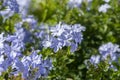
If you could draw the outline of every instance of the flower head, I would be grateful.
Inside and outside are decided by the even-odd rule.
[[[99,52],[101,55],[103,60],[104,59],[105,61],[105,58],[106,60],[109,55],[111,59],[115,60],[116,53],[120,50],[118,45],[114,44],[113,44],[110,42],[106,44],[103,44],[103,45],[99,47]]]
[[[104,4],[100,6],[98,10],[100,12],[106,13],[109,8],[111,8],[111,6],[107,4]]]
[[[18,13],[19,11],[19,6],[16,0],[4,0],[4,1],[3,5],[8,7],[9,8],[13,11]]]

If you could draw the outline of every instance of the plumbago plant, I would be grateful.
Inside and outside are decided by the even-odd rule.
[[[119,0],[100,0],[102,1],[94,0],[0,0],[0,80],[109,80],[118,80],[120,77],[120,67],[119,69],[120,63],[120,41],[119,43],[120,38],[119,33],[120,35],[120,11],[119,7],[120,5]]]
[[[64,47],[66,47],[69,49],[67,50],[70,54],[70,52],[74,52],[78,48],[78,44],[80,44],[83,38],[82,33],[85,29],[84,27],[79,24],[72,25],[68,25],[64,23],[59,23],[53,27],[47,27],[45,30],[45,25],[37,25],[37,21],[35,20],[33,16],[27,15],[26,16],[27,13],[22,14],[19,9],[19,6],[16,0],[12,0],[6,1],[5,0],[1,2],[1,8],[3,7],[6,9],[1,10],[1,22],[2,20],[1,28],[2,26],[4,27],[3,32],[1,29],[0,40],[1,38],[1,45],[0,50],[1,48],[0,60],[1,58],[0,65],[0,73],[3,79],[12,79],[17,76],[18,77],[20,77],[20,79],[29,80],[35,80],[39,78],[41,79],[43,76],[43,78],[47,76],[49,72],[52,68],[52,60],[49,56],[50,54],[54,52],[55,53],[57,52]],[[14,22],[14,19],[17,15],[20,19],[19,21]],[[12,30],[13,29],[15,29],[11,32],[10,28],[8,27],[13,26]],[[49,55],[45,55],[44,53],[48,53],[49,51]],[[8,25],[6,24],[7,22],[8,20]],[[7,30],[6,33],[4,30]],[[50,50],[47,52],[45,51]],[[13,21],[13,22],[11,21],[12,19]],[[12,25],[10,24],[13,23]],[[43,53],[43,57],[42,55]]]

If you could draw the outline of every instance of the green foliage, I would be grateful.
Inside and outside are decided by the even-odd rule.
[[[4,17],[0,16],[0,34],[2,32],[13,33],[14,32],[14,28],[15,24],[21,20],[19,16],[19,14],[14,14],[14,15],[7,19],[4,19]]]

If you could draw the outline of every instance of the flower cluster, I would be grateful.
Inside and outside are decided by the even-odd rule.
[[[13,11],[18,13],[19,11],[19,6],[16,0],[4,0],[3,6],[5,6],[9,9]]]
[[[82,31],[86,30],[85,29],[85,27],[84,27],[79,24],[72,25],[68,25],[63,23],[63,25],[60,21],[60,23],[55,26],[56,27],[51,27],[49,31],[49,34],[46,35],[44,41],[43,40],[43,45],[45,48],[49,47],[53,49],[54,51],[55,52],[56,52],[63,47],[67,46],[71,46],[71,52],[77,51],[75,50],[78,48],[78,44],[80,44],[83,39]]]
[[[116,44],[114,44],[110,42],[109,43],[101,45],[99,48],[99,51],[100,55],[96,55],[95,57],[95,55],[91,56],[90,61],[92,64],[96,66],[96,64],[97,64],[101,61],[106,61],[104,60],[108,61],[109,66],[110,64],[109,68],[112,68],[116,70],[117,69],[113,66],[115,65],[112,65],[112,62],[114,62],[118,63],[118,61],[120,54],[119,56],[120,49],[118,45]]]
[[[0,16],[3,16],[4,20],[5,20],[12,16],[16,13],[17,13],[21,14],[19,15],[23,17],[27,16],[27,11],[29,10],[27,10],[30,3],[30,0],[22,0],[24,1],[18,0],[3,0],[3,2],[2,6],[6,8],[0,11]],[[27,5],[26,6],[26,4],[27,4]]]
[[[15,59],[13,63],[12,68],[14,71],[10,73],[12,74],[15,75],[18,75],[18,73],[22,73],[22,77],[26,80],[31,80],[29,79],[35,80],[40,77],[43,76],[44,76],[44,77],[48,75],[49,70],[51,70],[52,66],[51,60],[49,59],[44,60],[42,59],[42,55],[38,55],[37,52],[38,51],[34,51],[28,56],[23,56],[21,59],[21,60],[17,58],[18,59]]]
[[[103,60],[106,60],[109,55],[111,59],[114,60],[117,58],[117,52],[119,52],[120,50],[118,45],[114,44],[113,45],[110,41],[109,43],[103,45],[99,47],[99,52],[102,57]]]
[[[90,59],[91,64],[92,64],[96,66],[96,63],[97,65],[100,61],[100,55],[92,55]]]
[[[3,16],[4,20],[4,21],[10,17],[14,15],[14,13],[19,13],[19,6],[16,0],[3,0],[3,2],[2,6],[6,8],[4,10],[0,10],[0,16]]]
[[[15,33],[19,38],[23,40],[23,42],[26,42],[24,43],[29,42],[33,42],[34,39],[32,37],[32,32],[34,32],[37,28],[37,21],[33,18],[35,17],[28,15],[30,16],[22,18],[22,21],[18,23],[15,24],[15,28],[16,32]],[[27,28],[29,29],[25,28],[24,23],[28,24],[29,27]]]
[[[9,35],[6,37],[5,38],[3,33],[1,34],[0,35],[0,44],[1,42],[0,49],[0,73],[7,71],[10,66],[12,69],[10,73],[10,75],[14,75],[15,76],[21,74],[22,74],[22,77],[26,80],[30,80],[31,77],[33,79],[31,80],[36,80],[38,78],[42,76],[47,76],[47,75],[49,71],[52,67],[52,63],[50,59],[43,60],[42,57],[42,55],[38,55],[39,50],[36,50],[32,49],[32,52],[28,53],[31,54],[27,56],[23,55],[23,53],[25,49],[25,44],[22,39],[20,39],[17,35],[13,34],[15,35]]]
[[[80,44],[82,42],[83,38],[82,31],[85,31],[85,27],[84,27],[79,24],[70,25],[63,23],[61,23],[61,22],[54,26],[48,27],[50,26],[44,25],[37,26],[39,25],[37,25],[37,21],[35,20],[33,16],[27,16],[29,17],[24,18],[26,17],[22,18],[22,21],[18,23],[15,24],[15,28],[16,30],[15,34],[24,41],[22,42],[35,42],[34,38],[33,40],[33,35],[41,41],[40,43],[40,47],[47,48],[49,47],[53,49],[54,51],[55,52],[56,52],[66,46],[71,46],[71,52],[73,52],[77,50],[78,46],[78,44]],[[29,25],[29,30],[26,29],[26,27],[25,29],[23,25],[26,21]]]

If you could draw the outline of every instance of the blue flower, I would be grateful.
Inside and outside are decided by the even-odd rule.
[[[46,76],[47,74],[47,70],[44,66],[40,65],[39,68],[39,72],[41,76]]]
[[[63,33],[59,38],[61,41],[64,47],[65,46],[70,46],[71,44],[71,40],[72,42],[73,36],[71,34],[66,31],[66,32]]]
[[[4,6],[8,6],[8,8],[9,8],[13,11],[18,13],[19,11],[19,6],[16,0],[4,0],[3,6],[4,4]]]
[[[10,42],[12,44],[8,45],[10,44],[5,44],[4,49],[6,54],[8,55],[13,59],[17,57],[21,57],[22,56],[22,52],[25,48],[25,45],[22,40],[18,39],[19,38],[15,35],[10,35],[6,37],[6,41]]]
[[[43,66],[49,70],[53,69],[52,68],[52,60],[49,58],[43,61]]]
[[[118,45],[114,44],[113,44],[110,42],[106,44],[103,44],[103,45],[99,47],[99,53],[101,54],[102,58],[102,59],[106,60],[109,55],[111,59],[115,60],[116,53],[120,50]]]
[[[32,42],[32,36],[31,32],[30,32],[24,28],[19,28],[17,29],[16,30],[15,35],[19,37],[18,38],[22,40],[24,43],[31,42]]]
[[[85,31],[85,27],[80,25],[81,24],[74,24],[73,26],[72,24],[71,31],[76,32],[78,32]]]
[[[53,38],[52,44],[51,45],[51,46],[49,47],[54,49],[54,52],[56,52],[63,47],[63,45],[62,41],[57,38]]]
[[[12,63],[13,60],[9,57],[8,56],[5,60],[4,56],[5,57],[4,55],[0,55],[0,60],[1,58],[0,63],[0,73],[5,72]]]
[[[109,8],[111,8],[111,6],[107,4],[104,4],[100,6],[98,10],[100,12],[106,13]]]
[[[36,54],[40,51],[38,50],[33,50],[33,52],[28,56],[24,56],[21,61],[22,62],[21,66],[23,63],[24,67],[24,71],[22,71],[22,75],[24,79],[28,79],[28,80],[32,78],[33,79],[39,78],[39,77],[47,75],[52,66],[52,64],[50,60],[51,59],[44,60],[42,59],[42,55],[40,55]],[[36,70],[37,68],[37,71],[34,72],[34,70]]]
[[[31,65],[34,69],[35,68],[39,66],[40,63],[41,65],[42,61],[42,55],[40,55],[36,54],[40,51],[39,50],[37,51],[33,51],[31,55],[30,54],[31,62],[32,62]]]
[[[94,65],[98,64],[100,61],[100,55],[92,55],[90,59],[90,62]]]
[[[12,66],[13,72],[12,70],[11,74],[16,75],[18,75],[20,72],[24,72],[25,70],[25,68],[23,64],[20,60],[19,58],[16,58],[13,63]]]
[[[78,44],[74,43],[71,43],[71,52],[73,52],[77,50]]]
[[[50,31],[53,36],[60,36],[64,31],[64,26],[63,28],[64,24],[63,26],[61,22],[54,27],[52,27]]]
[[[79,43],[80,45],[81,41],[82,43],[83,37],[82,33],[77,32],[73,32],[72,35],[73,36],[72,39],[76,42],[74,43]]]
[[[53,39],[51,36],[47,35],[46,35],[44,40],[42,42],[43,47],[47,48],[50,47],[51,47]]]
[[[4,24],[5,20],[14,15],[14,11],[11,11],[11,9],[6,9],[1,11],[0,10],[0,14],[3,18],[3,22]]]

